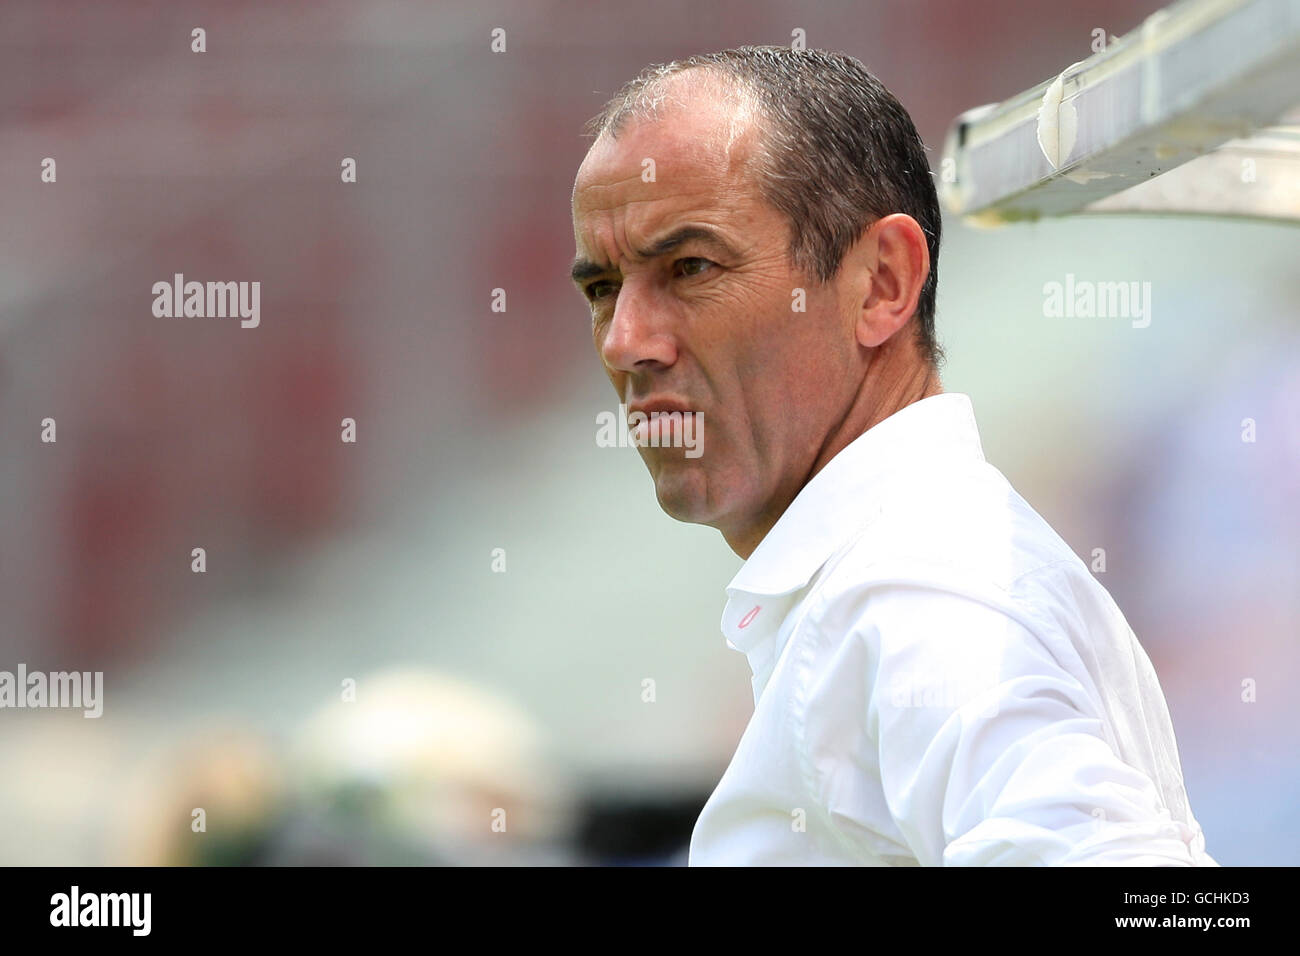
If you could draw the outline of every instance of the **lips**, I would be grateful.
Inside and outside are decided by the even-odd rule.
[[[683,401],[665,398],[660,398],[632,404],[628,407],[629,415],[639,412],[647,416],[657,413],[670,413],[674,412],[691,413],[689,405]]]
[[[675,397],[662,396],[633,403],[627,411],[627,423],[636,445],[642,448],[686,447],[690,438],[698,433],[699,412],[693,411],[686,402]],[[697,447],[693,439],[689,443],[692,448]]]

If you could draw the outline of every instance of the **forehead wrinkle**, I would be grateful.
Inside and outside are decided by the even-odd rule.
[[[714,120],[707,129],[694,133],[700,138],[676,145],[688,155],[700,158],[700,141],[713,147],[709,152],[716,161],[707,163],[714,170],[731,171],[749,159],[744,154],[738,159],[733,153],[754,127],[759,112],[757,103],[752,94],[731,77],[706,67],[696,67],[661,78],[640,92],[625,123],[619,124],[617,134],[611,130],[602,131],[588,152],[588,158],[602,146],[607,152],[613,144],[625,145],[656,126],[673,130],[678,126],[672,121],[685,115],[690,120],[712,111]],[[654,155],[655,149],[647,149],[647,155]]]
[[[674,249],[693,242],[700,242],[708,246],[718,245],[732,255],[740,255],[746,244],[743,237],[735,231],[724,209],[706,210],[694,204],[686,208],[667,211],[661,220],[648,224],[643,221],[629,222],[627,218],[612,224],[612,232],[622,234],[614,236],[616,248],[628,250],[626,255],[620,254],[618,262],[608,266],[602,262],[595,263],[608,271],[622,271],[623,260],[630,259],[633,263],[648,262],[657,257],[654,250],[659,243],[692,226],[703,227],[712,237],[684,237],[674,243]],[[675,251],[671,249],[660,255]]]
[[[587,156],[602,148],[599,164],[617,173],[619,165],[630,164],[627,174],[612,182],[586,182],[581,186],[582,202],[577,202],[578,187],[575,183],[575,214],[598,219],[594,214],[603,211],[609,219],[611,241],[620,254],[617,264],[603,265],[612,270],[622,268],[622,248],[633,252],[677,224],[692,219],[725,228],[729,197],[739,187],[748,194],[746,176],[753,156],[756,104],[751,97],[730,86],[721,91],[727,100],[727,112],[710,125],[702,140],[711,148],[702,151],[693,149],[679,137],[673,144],[674,159],[684,156],[696,164],[688,179],[686,194],[622,198],[617,191],[637,188],[643,181],[637,152],[656,153],[653,147],[638,149],[645,134],[657,126],[673,129],[672,114],[666,110],[632,121],[617,137],[603,132]],[[655,230],[642,229],[645,217],[636,213],[647,203],[670,202],[674,199],[689,199],[689,209],[668,209],[663,224],[655,224]],[[656,96],[658,106],[671,99],[674,107],[684,110],[690,106],[683,99],[686,83],[672,83],[671,95]],[[712,196],[712,209],[699,208],[700,189],[707,189]],[[718,87],[701,77],[704,82],[692,82],[693,87],[717,91]],[[670,180],[660,179],[657,184],[644,184],[650,191]],[[595,228],[588,224],[588,231],[598,240]],[[633,232],[639,237],[639,245],[631,242]],[[673,163],[665,171],[671,178]],[[667,95],[667,88],[655,92]],[[582,236],[578,236],[581,255]]]
[[[631,206],[656,201],[652,199],[630,199],[623,203],[599,208],[591,212],[601,214],[602,225],[606,226],[609,239],[615,249],[626,248],[634,250],[639,247],[630,243],[628,233],[627,214],[621,217],[617,215],[618,210]],[[600,247],[606,244],[601,241],[606,230],[589,222],[585,224],[593,240],[592,244],[593,254],[589,260],[609,270],[617,269],[624,256],[619,255],[619,261],[611,264],[605,261]],[[575,237],[577,241],[579,259],[588,259],[583,250],[587,246],[581,229],[575,228]],[[622,240],[620,244],[620,232]]]

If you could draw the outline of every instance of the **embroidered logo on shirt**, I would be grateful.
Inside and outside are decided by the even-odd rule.
[[[737,626],[740,630],[746,628],[755,618],[761,609],[761,606],[756,606],[751,610],[738,622]]]

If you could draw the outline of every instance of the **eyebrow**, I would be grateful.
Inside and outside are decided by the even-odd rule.
[[[714,229],[704,226],[682,226],[642,249],[634,250],[634,259],[639,260],[652,259],[666,254],[691,241],[698,241],[716,248],[733,257],[737,255],[733,247]],[[585,280],[613,271],[614,267],[601,264],[578,256],[572,265],[571,276],[573,282],[580,285]]]

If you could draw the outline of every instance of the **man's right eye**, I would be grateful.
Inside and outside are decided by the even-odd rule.
[[[587,286],[585,291],[589,300],[594,302],[612,293],[617,287],[617,283],[609,280],[603,280],[594,282]]]

